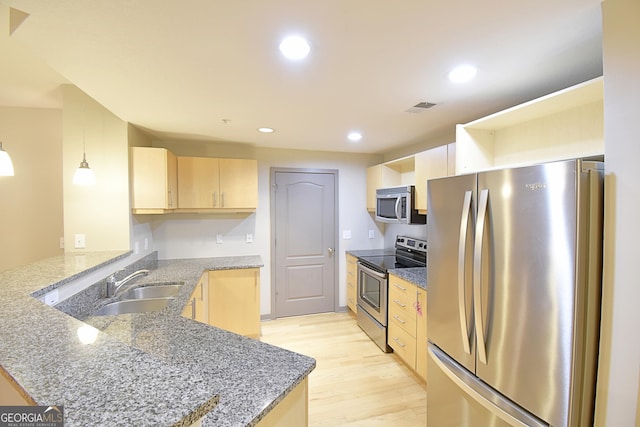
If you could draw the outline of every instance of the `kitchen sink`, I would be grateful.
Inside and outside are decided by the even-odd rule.
[[[130,300],[171,297],[177,295],[181,288],[182,284],[172,284],[170,285],[156,285],[139,287],[131,289],[124,293],[120,299],[125,300]]]
[[[163,297],[161,298],[130,299],[110,303],[100,308],[100,309],[93,313],[94,316],[100,316],[113,315],[159,311],[165,308],[174,299],[171,297]]]

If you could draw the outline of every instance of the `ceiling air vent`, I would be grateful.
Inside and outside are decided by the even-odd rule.
[[[421,101],[412,107],[406,110],[405,111],[405,112],[417,114],[425,111],[435,106],[437,104],[424,101]]]

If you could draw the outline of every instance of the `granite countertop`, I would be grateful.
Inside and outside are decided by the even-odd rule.
[[[399,268],[389,269],[387,273],[392,274],[413,284],[427,291],[427,267],[413,267],[411,268]]]
[[[189,425],[201,417],[204,426],[251,426],[256,424],[315,368],[315,359],[184,318],[181,313],[202,272],[206,270],[262,267],[260,256],[230,257],[158,261],[156,269],[135,284],[183,282],[182,290],[166,309],[158,312],[85,318],[81,321],[43,303],[34,297],[42,294],[100,267],[127,256],[128,252],[101,252],[80,255],[68,254],[0,273],[0,329],[2,374],[23,389],[28,399],[40,405],[64,405],[66,425],[154,425]],[[81,331],[93,331],[97,337],[93,343],[82,344]]]
[[[372,256],[376,256],[395,255],[395,248],[387,248],[385,249],[379,249],[357,250],[347,250],[346,253],[347,254],[357,257]]]

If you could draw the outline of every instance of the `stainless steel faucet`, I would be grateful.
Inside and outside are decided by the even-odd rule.
[[[129,275],[123,279],[119,281],[116,280],[115,273],[108,277],[107,282],[106,298],[112,297],[116,294],[121,287],[125,285],[132,280],[140,276],[148,274],[150,270],[144,269],[133,272]]]

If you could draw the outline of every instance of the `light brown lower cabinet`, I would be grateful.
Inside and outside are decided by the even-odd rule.
[[[308,426],[308,378],[305,378],[302,382],[295,387],[290,393],[261,420],[257,423],[257,427],[295,426]]]
[[[346,259],[347,269],[346,267],[347,274],[347,278],[346,282],[347,286],[347,307],[351,310],[353,314],[357,314],[357,259],[354,255],[347,254]]]
[[[426,327],[426,291],[409,282],[394,275],[389,274],[388,320],[388,335],[387,342],[397,356],[408,366],[419,375],[426,382]]]
[[[207,271],[202,275],[182,313],[183,316],[242,335],[254,338],[260,338],[260,291],[259,282],[260,272],[259,268],[249,268],[247,269],[217,270]]]
[[[200,278],[190,297],[189,301],[183,310],[182,315],[192,319],[204,323],[209,323],[208,312],[208,273],[204,272]]]
[[[209,324],[242,335],[254,338],[260,338],[260,288],[259,283],[260,273],[259,268],[250,268],[248,269],[221,270],[209,271]]]

